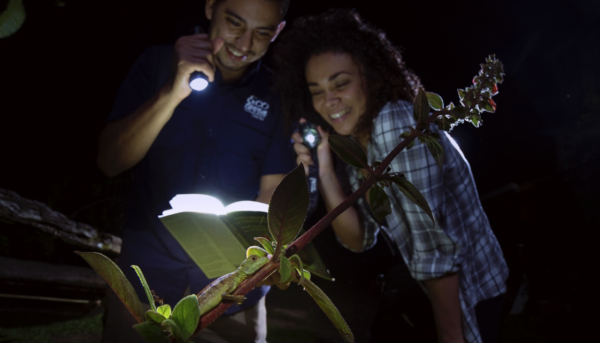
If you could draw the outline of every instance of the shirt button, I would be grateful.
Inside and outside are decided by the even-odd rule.
[[[208,129],[208,133],[211,138],[213,135],[213,130],[212,129]]]

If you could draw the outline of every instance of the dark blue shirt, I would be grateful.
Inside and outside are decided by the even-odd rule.
[[[254,200],[258,194],[261,175],[288,173],[294,165],[290,141],[284,137],[278,101],[270,90],[272,73],[259,62],[255,63],[239,82],[228,86],[221,85],[222,75],[217,71],[214,81],[204,91],[194,92],[181,102],[152,145],[146,155],[131,171],[133,178],[119,264],[141,298],[145,299],[143,289],[130,265],[136,264],[142,269],[151,288],[172,307],[181,299],[187,285],[195,294],[210,282],[161,223],[157,216],[170,207],[168,202],[177,194],[196,193],[213,195],[225,204],[241,200]],[[171,68],[173,49],[168,45],[148,49],[137,61],[119,90],[109,121],[120,119],[132,113],[155,94],[166,82]],[[263,287],[248,294],[242,307],[252,306],[268,291],[268,287]],[[233,305],[228,312],[232,313],[241,309]]]

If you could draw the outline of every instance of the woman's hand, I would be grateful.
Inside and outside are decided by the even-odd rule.
[[[317,156],[319,168],[319,176],[320,178],[326,175],[330,175],[334,173],[331,152],[328,141],[329,134],[319,126],[317,128],[321,141],[317,149]],[[303,163],[306,175],[308,175],[308,166],[314,164],[310,150],[303,144],[303,140],[299,133],[295,132],[292,136],[294,143],[294,149],[297,155],[296,164]],[[299,123],[306,123],[306,119],[301,118]]]

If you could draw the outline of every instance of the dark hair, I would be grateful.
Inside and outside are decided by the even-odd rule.
[[[274,57],[277,70],[276,89],[281,95],[286,127],[289,128],[302,117],[323,127],[330,129],[328,125],[314,109],[305,76],[305,67],[311,56],[327,52],[337,52],[349,54],[360,69],[366,84],[367,100],[366,109],[354,131],[354,135],[370,135],[374,119],[387,102],[402,100],[413,101],[421,84],[419,78],[411,71],[406,68],[398,48],[391,43],[383,31],[365,22],[355,10],[343,9],[331,9],[319,15],[300,18],[295,21],[291,30],[283,33],[274,49]]]
[[[272,1],[279,2],[281,6],[281,18],[283,19],[287,13],[290,3],[291,0],[264,0],[267,1]],[[227,0],[217,0],[216,3],[217,4]]]

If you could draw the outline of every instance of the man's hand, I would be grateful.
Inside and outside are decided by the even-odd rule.
[[[214,56],[222,47],[224,43],[223,39],[219,37],[211,41],[208,34],[201,33],[188,36],[181,37],[175,42],[172,71],[170,79],[166,86],[177,99],[182,100],[188,96],[192,91],[189,85],[189,79],[191,74],[196,71],[204,73],[208,78],[209,82],[214,81],[214,77],[216,65],[215,66]]]

